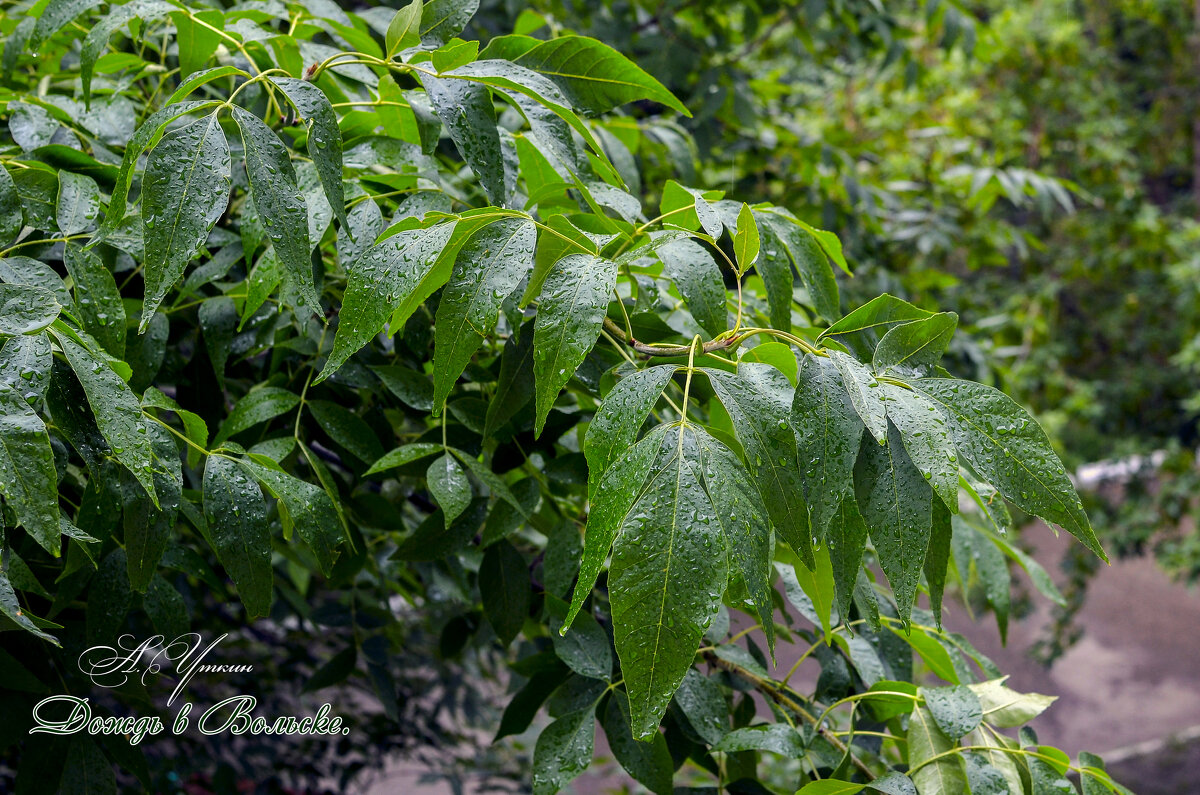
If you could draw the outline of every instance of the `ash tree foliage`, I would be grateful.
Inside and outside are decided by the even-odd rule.
[[[649,74],[602,41],[536,28],[479,42],[462,38],[477,4],[446,0],[348,12],[329,2],[244,1],[225,8],[157,0],[102,7],[92,0],[52,0],[11,9],[3,22],[6,131],[0,173],[0,486],[4,511],[0,704],[16,717],[57,686],[83,648],[132,630],[214,629],[197,604],[208,591],[244,606],[243,620],[298,621],[319,631],[318,598],[347,606],[354,644],[311,674],[312,688],[365,684],[395,721],[396,600],[440,616],[440,655],[451,660],[507,648],[508,696],[495,739],[536,732],[529,785],[536,794],[557,792],[592,763],[597,722],[624,773],[656,794],[681,786],[815,793],[1124,793],[1090,753],[1073,761],[1024,726],[1053,699],[1014,691],[965,637],[941,631],[943,592],[981,583],[1004,631],[1012,560],[1048,598],[1062,600],[1046,573],[1007,538],[1009,503],[1063,528],[1104,558],[1070,480],[1039,425],[1011,398],[938,365],[958,325],[955,313],[931,311],[886,294],[843,313],[838,281],[852,274],[837,237],[791,209],[674,180],[642,185],[640,159],[661,156],[662,131],[690,111]],[[79,736],[60,746],[14,722],[0,731],[7,758],[38,766],[17,791],[114,789],[130,773],[154,788],[139,749]],[[814,693],[788,683],[806,659],[821,670]],[[783,643],[803,653],[789,672],[773,666]],[[129,710],[156,709],[130,693]]]

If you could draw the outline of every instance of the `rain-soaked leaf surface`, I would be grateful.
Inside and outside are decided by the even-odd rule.
[[[805,356],[799,371],[791,415],[798,436],[799,462],[812,523],[812,533],[818,537],[823,536],[843,498],[853,491],[853,469],[863,432],[863,425],[843,384],[841,373],[830,359],[825,357]]]
[[[265,616],[269,611],[273,596],[273,577],[271,565],[271,544],[265,503],[260,487],[237,462],[226,457],[213,455],[207,458],[203,479],[203,495],[204,515],[209,527],[208,536],[219,561],[237,588],[238,594],[249,616]]]

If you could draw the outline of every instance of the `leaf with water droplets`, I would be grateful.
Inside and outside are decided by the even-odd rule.
[[[592,759],[595,729],[594,704],[562,716],[546,727],[539,736],[534,749],[532,779],[533,795],[553,795],[587,768]]]
[[[921,795],[959,795],[967,790],[967,782],[961,758],[956,754],[948,753],[956,744],[941,731],[928,708],[920,706],[913,710],[907,734],[908,761],[913,781]]]
[[[610,297],[616,283],[617,269],[615,262],[592,255],[579,254],[563,257],[548,274],[540,295],[534,333],[533,365],[536,409],[535,435],[540,435],[548,415],[559,393],[593,347],[600,333]]]
[[[0,569],[0,614],[4,615],[22,629],[56,646],[61,646],[60,642],[53,636],[41,630],[22,608],[18,600],[14,589],[5,570]]]
[[[144,271],[146,294],[139,331],[143,331],[167,292],[183,273],[188,263],[199,251],[217,220],[227,207],[232,180],[229,147],[215,113],[183,127],[168,132],[151,152],[143,181],[142,198],[142,218],[145,247]],[[115,189],[112,205],[123,207],[124,197],[118,198]],[[165,114],[156,122],[161,126],[173,116]]]
[[[271,542],[265,503],[260,487],[251,479],[238,462],[222,456],[212,455],[207,458],[203,478],[203,499],[204,515],[209,527],[208,537],[218,559],[234,583],[250,618],[268,615],[273,597],[273,574],[271,566]]]
[[[113,274],[94,251],[83,248],[72,242],[66,242],[64,254],[65,264],[74,284],[75,306],[84,329],[96,339],[108,353],[117,358],[124,357],[126,342],[126,312]]]
[[[461,33],[479,8],[479,0],[427,0],[420,14],[420,38],[425,44],[442,45]]]
[[[768,216],[756,212],[761,238],[761,248],[759,258],[755,266],[764,283],[769,311],[770,325],[774,328],[790,332],[792,327],[791,314],[794,289],[794,277],[788,249],[771,224]]]
[[[342,136],[334,109],[322,90],[312,83],[288,77],[272,77],[270,81],[282,90],[301,117],[309,120],[307,150],[315,165],[323,188],[335,215],[344,228],[348,226],[342,177],[343,173]]]
[[[951,740],[957,740],[977,728],[983,717],[981,702],[974,692],[968,686],[954,685],[945,687],[921,688],[919,692],[925,700],[925,704],[940,730]]]
[[[110,7],[107,13],[100,17],[91,28],[80,46],[80,77],[84,101],[90,108],[91,94],[91,85],[94,73],[95,63],[107,47],[111,35],[135,17],[144,21],[159,18],[171,12],[174,8],[171,4],[162,0],[134,0],[123,5]]]
[[[863,424],[854,408],[838,368],[829,357],[805,356],[799,371],[792,407],[791,416],[797,432],[800,468],[811,517],[813,535],[823,537],[842,499],[853,492],[852,474],[863,431]]]
[[[346,264],[348,282],[339,314],[339,323],[335,336],[333,350],[316,381],[318,383],[336,372],[348,358],[381,332],[390,315],[411,295],[415,292],[434,268],[449,241],[455,225],[450,222],[426,229],[401,232],[373,246],[354,262]]]
[[[691,728],[707,743],[716,745],[729,730],[729,709],[720,687],[714,679],[706,676],[693,668],[688,671],[674,698]]]
[[[936,626],[941,630],[942,622],[942,602],[949,561],[952,549],[952,517],[950,511],[941,500],[934,500],[932,507],[931,532],[930,541],[923,567],[929,591],[929,598],[931,609],[934,615]]]
[[[430,464],[426,474],[429,490],[435,501],[443,511],[445,526],[448,527],[466,508],[472,500],[472,489],[465,472],[452,455],[446,453]]]
[[[36,53],[40,46],[63,27],[84,12],[100,4],[100,0],[50,0],[36,16],[36,22],[32,33],[29,39],[29,47],[32,52]]]
[[[958,513],[959,473],[955,444],[945,420],[935,404],[919,392],[889,383],[881,383],[877,390],[884,400],[888,417],[898,430],[908,456],[951,512]]]
[[[362,256],[373,246],[386,226],[378,203],[368,194],[360,192],[347,214],[345,225],[339,230],[336,245],[338,260],[344,270],[349,271],[350,267],[361,260]]]
[[[531,221],[521,218],[505,218],[477,230],[458,252],[452,273],[441,297],[435,320],[434,376],[435,380],[434,411],[440,412],[454,384],[485,337],[494,329],[502,302],[519,284],[522,278],[532,267],[536,243],[536,227]]]
[[[45,424],[28,403],[30,394],[36,401],[44,390],[51,361],[50,346],[44,335],[35,337],[19,336],[10,338],[0,350],[0,493],[28,534],[54,556],[60,555],[60,517],[54,456]]]
[[[609,699],[601,719],[601,723],[613,755],[631,777],[657,795],[671,795],[675,765],[665,735],[655,732],[646,742],[635,739],[630,730],[630,711],[627,695],[617,689]]]
[[[873,369],[881,375],[889,370],[900,368],[909,371],[921,371],[930,369],[936,365],[949,344],[957,326],[958,316],[951,312],[934,314],[926,318],[896,325],[886,332],[880,340],[873,355]]]
[[[621,379],[605,397],[589,425],[585,438],[584,448],[589,470],[589,498],[595,499],[596,489],[610,464],[634,442],[642,425],[658,400],[676,368],[667,364],[638,371]]]
[[[234,105],[232,115],[239,128],[244,145],[247,174],[254,205],[283,268],[284,283],[297,291],[309,313],[320,313],[320,304],[313,277],[312,244],[309,238],[308,208],[296,182],[296,175],[286,148],[275,133],[256,116]]]
[[[806,748],[803,738],[796,729],[784,722],[737,729],[726,734],[713,749],[730,753],[751,750],[767,751],[788,758],[795,759],[804,756]]]
[[[976,473],[995,487],[1007,499],[1021,508],[1063,527],[1103,560],[1108,560],[1096,537],[1070,478],[1041,427],[1021,406],[998,390],[975,382],[940,378],[916,380],[913,385],[940,407],[953,435],[958,452]]]
[[[720,270],[710,253],[692,239],[685,239],[669,243],[658,249],[658,255],[664,266],[664,274],[675,283],[689,310],[701,327],[711,335],[718,334],[728,329],[727,295]]]
[[[852,357],[839,351],[831,350],[829,356],[841,374],[844,387],[854,408],[871,434],[881,445],[886,444],[888,439],[886,406],[881,392],[878,387],[880,383],[871,371]]]
[[[386,54],[390,58],[403,50],[417,45],[420,41],[419,27],[422,8],[422,0],[414,0],[395,12],[386,30],[385,39]]]
[[[100,192],[95,180],[88,176],[67,171],[59,171],[58,178],[59,185],[56,209],[56,216],[59,229],[66,236],[75,235],[96,227],[100,206]]]
[[[276,387],[261,387],[250,392],[238,401],[220,426],[218,433],[214,440],[215,445],[219,445],[227,439],[259,423],[264,422],[289,411],[299,404],[300,400],[299,396],[287,390]]]
[[[501,356],[501,365],[495,392],[488,404],[483,434],[485,438],[489,438],[520,411],[534,397],[533,344],[532,321],[527,321],[519,334],[513,332],[506,341]]]
[[[733,237],[733,246],[739,275],[744,274],[758,259],[760,248],[760,235],[754,215],[747,204],[743,203],[737,217],[737,222]]]
[[[657,729],[669,702],[691,665],[703,634],[720,607],[728,576],[728,549],[717,514],[718,509],[704,487],[698,431],[690,426],[674,426],[663,437],[645,485],[625,515],[614,542],[609,577],[614,639],[630,701],[633,736],[644,739]]]
[[[463,158],[475,174],[491,203],[498,206],[504,206],[509,196],[506,175],[505,159],[497,126],[493,101],[488,87],[466,80],[436,77],[422,72],[418,76],[438,117]]]
[[[0,284],[0,335],[23,335],[37,333],[53,323],[58,316],[61,308],[51,292],[41,287],[24,284],[5,284]]]
[[[176,37],[179,66],[179,76],[185,78],[202,68],[216,52],[222,40],[221,34],[225,26],[225,16],[221,10],[212,9],[175,12],[170,15],[176,27]]]
[[[12,177],[4,167],[0,165],[0,212],[0,246],[7,246],[12,243],[20,232],[23,225],[23,213],[21,200]]]
[[[877,445],[867,437],[863,439],[854,475],[857,503],[868,528],[882,567],[892,585],[900,617],[905,623],[909,619],[932,530],[933,501],[938,499],[928,484],[906,454],[897,429],[889,423],[889,443],[885,446]]]
[[[813,565],[812,533],[804,497],[804,487],[797,461],[797,436],[790,419],[792,389],[785,376],[772,366],[760,363],[741,363],[736,374],[713,369],[705,370],[719,399],[731,418],[737,438],[744,450],[748,468],[755,475],[753,479],[761,495],[772,523],[781,539],[790,544],[808,567]]]
[[[254,476],[261,486],[279,501],[280,516],[285,528],[294,527],[300,537],[313,553],[323,574],[327,577],[332,574],[333,566],[338,556],[338,546],[342,539],[338,514],[335,505],[323,489],[284,472],[276,466],[269,466],[258,460],[242,460],[238,463]]]
[[[839,290],[830,263],[815,231],[792,218],[774,211],[769,211],[756,214],[757,218],[764,219],[767,225],[782,244],[807,290],[813,307],[823,317],[832,320],[840,315],[840,303]],[[792,297],[789,290],[788,301]]]
[[[139,401],[122,379],[101,356],[87,348],[70,333],[56,331],[55,336],[61,349],[83,388],[100,432],[119,462],[127,468],[145,489],[155,506],[159,505],[153,481],[152,452],[150,439]]]
[[[834,585],[840,616],[848,620],[856,588],[859,584],[863,553],[868,535],[868,529],[859,509],[852,490],[842,496],[827,527],[825,535],[830,557]]]
[[[884,293],[834,323],[820,335],[818,339],[831,338],[847,346],[863,361],[871,360],[881,336],[897,325],[930,317],[935,313],[919,308],[906,301]]]
[[[205,345],[219,389],[225,390],[225,367],[231,352],[238,325],[238,314],[234,301],[227,296],[221,295],[204,300],[198,308],[198,319]]]
[[[708,495],[717,510],[715,518],[722,531],[729,554],[732,578],[741,580],[751,603],[744,608],[756,615],[763,628],[770,651],[774,652],[775,632],[771,591],[771,564],[772,540],[767,511],[757,490],[745,487],[752,477],[735,453],[724,444],[702,430],[696,429],[698,448],[701,456],[700,467]]]

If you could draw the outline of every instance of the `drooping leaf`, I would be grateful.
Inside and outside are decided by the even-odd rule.
[[[309,400],[306,405],[319,426],[339,445],[364,463],[370,463],[378,460],[384,453],[383,447],[375,431],[357,414],[332,401],[316,400]]]
[[[75,308],[84,327],[112,356],[119,358],[125,355],[126,335],[126,312],[114,276],[97,254],[72,242],[66,242],[64,252],[65,264],[74,284]]]
[[[1004,497],[1023,509],[1062,526],[1106,562],[1107,557],[1097,539],[1082,505],[1062,463],[1054,452],[1045,433],[1033,418],[1006,394],[982,384],[954,379],[937,378],[916,380],[914,386],[939,406],[949,426],[959,453],[977,474],[997,488]]]
[[[726,542],[716,515],[719,510],[703,487],[698,432],[689,426],[676,426],[664,435],[645,486],[614,541],[609,580],[615,642],[629,696],[634,737],[646,738],[656,729],[671,698],[689,668],[703,634],[719,606],[728,571]]]
[[[931,536],[933,516],[933,500],[938,499],[906,453],[895,426],[889,424],[889,443],[885,446],[877,445],[865,437],[860,449],[854,475],[857,503],[868,528],[882,567],[892,586],[901,620],[908,620]]]
[[[36,20],[33,30],[29,38],[29,50],[36,52],[43,43],[71,21],[86,11],[100,4],[99,0],[51,0],[42,9]]]
[[[265,504],[260,488],[237,462],[223,456],[214,455],[207,458],[203,479],[203,496],[204,516],[209,528],[209,537],[217,557],[236,586],[240,598],[250,618],[268,615],[273,597],[273,574],[271,566],[271,545]]]
[[[832,269],[818,238],[812,231],[799,222],[774,212],[764,212],[755,216],[765,221],[775,237],[782,243],[810,297],[814,310],[827,319],[832,320],[840,315],[840,302],[839,291]]]
[[[660,365],[638,371],[621,379],[606,396],[590,423],[585,438],[584,448],[589,470],[589,497],[594,500],[597,488],[610,464],[633,444],[642,425],[659,399],[663,390],[675,371],[675,367]]]
[[[144,488],[157,508],[158,502],[153,480],[152,449],[139,402],[122,379],[104,360],[84,346],[71,334],[55,332],[55,337],[63,353],[83,388],[95,419],[96,425],[119,462],[127,468]]]
[[[534,749],[532,782],[534,795],[553,795],[587,768],[592,759],[595,729],[594,704],[560,717],[544,729],[539,736]]]
[[[434,409],[440,411],[455,382],[486,335],[494,329],[503,299],[514,290],[532,266],[536,241],[536,227],[528,220],[517,218],[504,218],[477,231],[458,253],[450,280],[443,292],[435,320],[435,376]]]
[[[882,392],[879,388],[880,383],[871,371],[850,356],[837,351],[830,351],[829,356],[841,374],[844,387],[854,408],[873,438],[882,445],[888,442],[887,410]]]
[[[729,714],[728,705],[716,681],[692,668],[687,673],[675,695],[675,700],[691,728],[708,744],[717,744],[729,730]]]
[[[624,693],[618,690],[609,699],[601,721],[610,748],[623,769],[635,780],[657,795],[669,795],[673,792],[672,781],[675,766],[665,737],[657,732],[652,735],[648,743],[635,739],[630,732],[630,715],[628,701]]]
[[[301,117],[308,120],[309,126],[306,148],[315,165],[326,196],[335,215],[344,227],[348,226],[342,177],[343,166],[342,135],[335,112],[323,91],[312,83],[292,78],[272,77],[271,81],[282,90]]]
[[[953,312],[935,314],[923,319],[895,325],[883,335],[873,355],[873,367],[877,373],[884,373],[892,369],[903,368],[907,370],[930,368],[937,364],[950,342],[957,326],[958,316]]]
[[[532,595],[528,566],[522,555],[508,541],[502,541],[491,546],[485,551],[479,572],[479,586],[484,612],[503,646],[508,646],[521,630],[529,613]],[[437,467],[440,462],[436,461],[430,467]],[[556,644],[562,639],[555,637]],[[467,496],[469,501],[470,492],[468,487]]]
[[[269,493],[279,501],[281,517],[287,526],[292,526],[313,553],[323,574],[330,577],[342,537],[337,511],[333,501],[323,489],[279,470],[250,459],[238,461]]]
[[[485,419],[484,436],[489,438],[502,426],[516,415],[534,396],[533,344],[534,340],[530,321],[516,334],[510,335],[506,341],[501,358],[501,366],[494,395],[489,402]]]
[[[45,337],[18,337],[9,338],[0,351],[0,493],[27,533],[52,555],[60,555],[60,521],[57,478],[53,452],[45,424],[26,402],[26,383],[37,377],[42,381],[49,370],[50,348]],[[35,376],[40,368],[42,376]]]
[[[728,329],[727,296],[720,270],[712,256],[701,246],[690,238],[665,244],[658,249],[658,255],[664,265],[664,272],[676,285],[690,312],[704,330],[714,336]]]
[[[863,432],[863,425],[843,384],[842,376],[833,361],[828,357],[806,356],[799,370],[791,414],[799,442],[799,462],[812,523],[812,531],[818,538],[823,536],[844,496],[853,494],[853,470]]]
[[[502,206],[506,204],[510,192],[507,185],[505,158],[497,126],[494,107],[490,92],[486,87],[470,81],[436,77],[423,72],[419,76],[433,107],[459,152],[475,174],[492,204]]]
[[[952,549],[952,517],[947,507],[939,500],[934,500],[932,506],[931,529],[929,547],[924,561],[923,568],[928,585],[930,606],[935,618],[935,623],[940,630],[942,623],[942,601],[947,573],[947,569]]]
[[[220,427],[213,443],[218,445],[227,439],[257,424],[264,422],[289,411],[299,405],[300,397],[294,393],[278,387],[263,387],[252,391],[236,403]]]
[[[57,199],[56,216],[59,229],[65,236],[76,235],[96,227],[100,206],[100,192],[95,180],[87,176],[66,171],[59,171],[59,189]]]
[[[153,480],[159,504],[154,506],[137,481],[130,478],[122,479],[125,486],[124,536],[127,572],[130,586],[134,591],[145,594],[153,579],[161,559],[172,538],[183,487],[180,457],[175,439],[164,427],[155,423],[147,423],[153,449]]]
[[[797,436],[790,420],[792,389],[783,374],[769,365],[757,363],[741,363],[736,375],[713,369],[706,369],[715,392],[731,418],[737,438],[745,452],[747,463],[774,527],[782,539],[791,545],[807,566],[813,566],[812,536],[807,505],[804,499],[804,487],[797,461]]]
[[[555,652],[562,661],[578,675],[594,679],[609,680],[612,674],[612,653],[608,635],[589,611],[582,611],[575,616],[566,634],[552,633],[552,639]],[[553,619],[560,620],[566,615],[567,604],[551,597],[548,602],[548,612]]]
[[[202,10],[172,13],[171,17],[176,26],[179,63],[179,70],[181,77],[187,77],[205,65],[216,51],[221,42],[220,32],[225,28],[225,17],[222,12],[214,9]]]
[[[22,229],[23,223],[23,214],[20,195],[12,178],[7,169],[0,167],[0,209],[0,245],[7,246],[13,242]]]
[[[534,329],[533,367],[536,387],[536,408],[535,435],[540,435],[550,410],[562,388],[573,375],[595,343],[602,327],[610,296],[616,284],[617,268],[613,261],[590,255],[570,255],[560,260],[548,275],[539,298],[539,306]]]
[[[224,134],[214,113],[186,126],[167,132],[151,152],[143,181],[142,198],[143,237],[145,242],[144,273],[147,288],[139,332],[144,330],[166,294],[204,243],[217,220],[226,209],[232,182],[230,151]],[[171,118],[169,113],[156,121],[161,125]],[[123,206],[124,196],[117,206]]]
[[[951,512],[958,513],[958,496],[959,470],[955,445],[950,430],[936,405],[919,392],[889,383],[881,383],[877,389],[885,402],[889,420],[896,426],[908,456]]]
[[[469,506],[472,496],[470,483],[462,468],[454,457],[447,453],[437,459],[429,465],[426,476],[430,491],[438,505],[442,508],[446,528]]]

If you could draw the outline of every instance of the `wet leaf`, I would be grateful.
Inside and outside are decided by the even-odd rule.
[[[59,230],[66,236],[76,235],[97,227],[100,206],[100,192],[95,180],[87,176],[66,171],[59,171],[59,188],[57,200],[56,215]]]
[[[61,308],[51,292],[41,287],[24,284],[0,284],[0,335],[23,335],[36,333],[53,323],[58,316]]]
[[[700,326],[711,335],[716,335],[728,329],[727,295],[720,270],[711,254],[695,241],[685,239],[666,244],[658,249],[658,255],[664,265],[664,274],[675,283],[689,310]]]
[[[85,330],[95,338],[110,355],[119,358],[124,357],[126,342],[126,312],[114,276],[97,254],[68,241],[65,245],[65,264],[74,284],[75,308]]]
[[[954,743],[941,731],[928,708],[918,707],[913,710],[907,734],[908,758],[912,779],[921,795],[955,795],[966,791],[967,783],[962,760],[958,754],[937,757],[954,747]]]
[[[270,81],[281,89],[301,117],[308,122],[307,152],[315,165],[323,188],[334,213],[345,229],[348,225],[342,179],[343,175],[342,135],[335,112],[323,91],[312,83],[292,78],[272,77]]]
[[[260,488],[237,462],[223,456],[214,455],[207,458],[203,478],[203,497],[204,515],[209,527],[208,537],[219,561],[233,581],[250,618],[268,615],[273,598],[273,574],[271,564],[271,543],[265,504]]]
[[[427,481],[431,494],[443,512],[446,528],[467,508],[472,498],[472,489],[465,473],[455,458],[448,453],[443,455],[430,464],[426,474]]]
[[[484,612],[503,646],[508,647],[520,632],[529,614],[532,596],[528,565],[522,555],[508,541],[500,541],[486,549],[479,570],[479,586]],[[563,639],[555,635],[554,641],[557,646]],[[440,459],[430,466],[440,466]],[[470,492],[468,487],[466,494],[469,501]]]
[[[833,361],[828,357],[806,356],[799,370],[791,414],[799,442],[799,462],[812,523],[812,533],[819,538],[823,537],[841,501],[853,492],[853,470],[863,431],[863,425],[843,384],[842,376]]]

